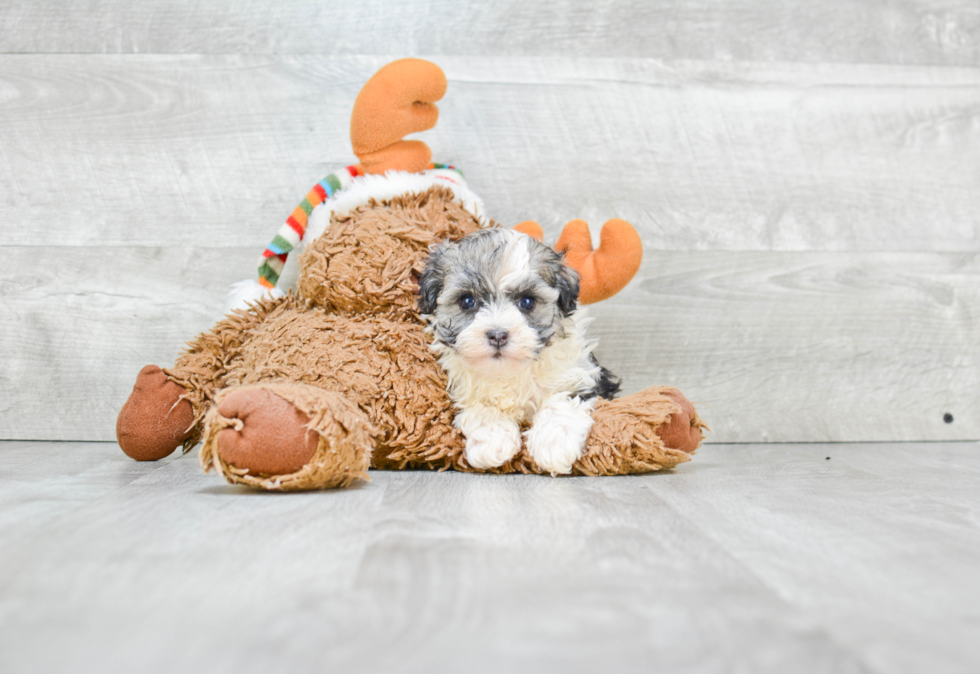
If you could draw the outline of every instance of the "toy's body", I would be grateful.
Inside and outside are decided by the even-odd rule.
[[[435,173],[426,189],[366,203],[344,212],[334,212],[325,231],[307,244],[302,256],[296,294],[262,299],[244,311],[237,311],[191,342],[172,369],[144,368],[116,426],[121,447],[135,459],[154,460],[203,439],[202,464],[220,470],[230,481],[268,489],[304,489],[344,486],[363,476],[369,467],[473,470],[465,461],[463,436],[452,425],[454,412],[441,371],[416,308],[415,284],[432,243],[461,237],[488,225],[464,194]],[[590,475],[646,472],[667,468],[687,460],[700,441],[702,424],[690,404],[675,389],[653,388],[613,401],[599,401],[584,455],[573,465],[573,473]],[[540,472],[525,451],[493,472]],[[372,179],[379,185],[400,179],[396,174]],[[374,156],[385,156],[383,146]]]

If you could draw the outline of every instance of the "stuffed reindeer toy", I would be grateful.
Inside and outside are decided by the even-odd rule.
[[[302,490],[343,487],[366,478],[368,469],[450,469],[469,472],[598,475],[630,474],[664,470],[688,460],[701,441],[704,425],[687,399],[675,388],[653,387],[616,399],[618,381],[596,361],[581,305],[601,301],[622,289],[638,271],[642,255],[639,237],[627,222],[612,219],[601,228],[601,245],[594,251],[587,224],[571,220],[552,248],[543,243],[542,229],[531,220],[506,230],[487,218],[483,205],[454,167],[432,163],[428,146],[403,136],[434,127],[447,82],[442,70],[425,60],[407,59],[386,65],[367,82],[354,103],[350,138],[359,163],[330,175],[315,186],[287,220],[261,257],[257,280],[236,284],[229,314],[208,331],[193,339],[171,368],[144,366],[117,420],[117,437],[123,452],[137,460],[158,460],[183,445],[185,452],[200,442],[203,469],[216,469],[230,482],[268,490]],[[293,275],[294,288],[279,289]]]

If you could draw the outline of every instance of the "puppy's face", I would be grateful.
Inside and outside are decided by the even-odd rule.
[[[510,230],[493,228],[479,231],[452,243],[442,244],[433,250],[419,284],[421,313],[426,314],[437,341],[451,348],[469,367],[489,375],[512,375],[534,360],[555,336],[563,336],[564,321],[575,311],[579,287],[577,276],[552,249],[526,235]]]

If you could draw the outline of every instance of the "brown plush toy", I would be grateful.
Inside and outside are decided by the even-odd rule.
[[[402,141],[405,134],[431,128],[439,117],[435,103],[446,91],[445,75],[432,63],[408,58],[385,66],[366,84],[355,104],[350,135],[361,164],[329,176],[310,192],[263,254],[259,281],[249,301],[189,343],[172,368],[144,367],[117,420],[117,437],[123,452],[138,460],[156,460],[202,441],[201,465],[220,471],[228,481],[274,491],[343,487],[365,477],[368,469],[418,468],[505,473],[541,473],[525,450],[499,469],[479,471],[466,464],[463,435],[453,426],[453,406],[416,305],[416,282],[425,264],[430,244],[457,238],[495,224],[485,219],[480,202],[453,168],[430,164],[429,149],[420,141]],[[609,475],[657,471],[688,460],[701,441],[703,425],[692,405],[675,389],[657,386],[613,401],[599,400],[584,454],[573,466],[573,475]],[[580,302],[595,302],[619,291],[638,270],[642,251],[637,233],[624,221],[612,220],[603,227],[600,249],[593,251],[585,222],[571,221],[555,246],[581,275]],[[284,294],[274,288],[290,250],[301,250],[296,291]],[[541,240],[541,227],[527,221],[516,228]]]

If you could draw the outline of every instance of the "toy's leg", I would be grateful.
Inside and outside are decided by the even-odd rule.
[[[158,460],[170,454],[190,437],[193,431],[195,416],[191,405],[186,398],[187,391],[169,379],[161,369],[154,365],[147,365],[140,371],[132,392],[121,410],[117,419],[116,432],[119,445],[128,456],[140,461]]]
[[[593,414],[594,422],[586,446],[585,454],[573,466],[573,473],[589,475],[631,474],[668,469],[680,463],[688,461],[701,442],[703,429],[707,428],[689,401],[676,389],[660,387],[647,389],[612,401],[599,401]]]
[[[268,383],[252,386],[227,389],[218,393],[205,421],[201,463],[206,471],[213,467],[231,482],[269,490],[302,490],[344,487],[360,479],[366,479],[374,442],[374,431],[366,415],[343,395],[296,383]]]

